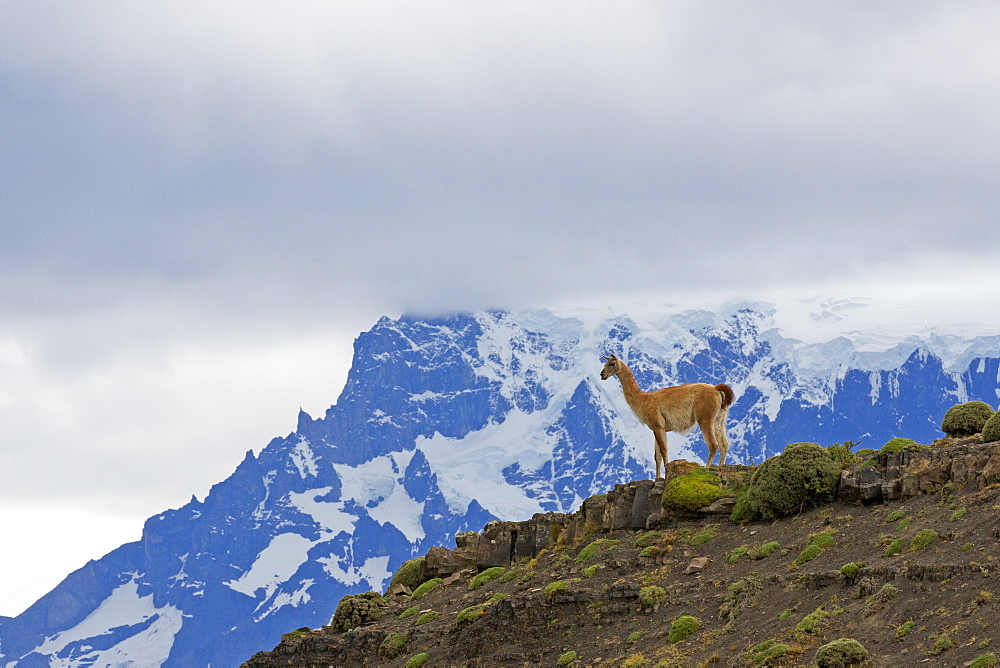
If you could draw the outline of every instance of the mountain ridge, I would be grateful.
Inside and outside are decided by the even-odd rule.
[[[875,446],[899,434],[932,441],[945,408],[963,398],[981,398],[996,404],[1000,356],[972,358],[965,370],[950,369],[927,347],[915,346],[897,367],[878,370],[845,367],[851,353],[842,341],[833,345],[824,363],[837,371],[819,378],[802,372],[793,352],[806,350],[814,361],[817,347],[783,336],[766,309],[756,310],[743,304],[716,313],[687,311],[661,317],[653,329],[639,317],[588,313],[585,319],[540,310],[383,319],[356,339],[354,362],[338,401],[317,419],[300,410],[295,431],[273,439],[256,456],[251,449],[229,477],[213,486],[206,498],[149,518],[141,538],[82,568],[19,616],[0,626],[0,660],[27,665],[55,658],[71,666],[123,655],[154,632],[173,639],[156,653],[130,656],[147,665],[233,665],[274,642],[288,629],[328,621],[331,602],[364,588],[378,589],[405,560],[490,521],[572,510],[586,497],[619,481],[645,478],[652,466],[652,435],[632,417],[617,386],[597,380],[600,354],[612,352],[628,362],[643,388],[700,380],[731,383],[738,394],[730,419],[730,461],[760,461],[790,442],[859,440]],[[697,433],[689,436],[669,435],[670,457],[700,460],[705,447]],[[956,360],[982,342],[948,342]],[[53,611],[64,598],[76,616],[60,618]],[[137,610],[133,616],[113,614],[106,601]],[[900,352],[883,340],[890,357]]]

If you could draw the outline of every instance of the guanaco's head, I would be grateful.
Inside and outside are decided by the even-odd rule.
[[[615,355],[612,354],[608,356],[602,356],[602,359],[605,360],[605,364],[600,374],[602,381],[618,374],[621,368],[622,364]]]

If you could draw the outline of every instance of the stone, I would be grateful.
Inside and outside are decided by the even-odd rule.
[[[388,590],[387,595],[390,596],[405,596],[409,597],[412,593],[411,589],[405,585],[401,584],[398,584],[393,586]]]
[[[428,579],[437,578],[443,578],[467,568],[476,561],[471,555],[464,554],[456,550],[436,546],[430,548],[425,557],[424,566],[424,571]]]
[[[699,573],[706,567],[709,561],[708,557],[696,557],[691,560],[684,572],[687,574]]]

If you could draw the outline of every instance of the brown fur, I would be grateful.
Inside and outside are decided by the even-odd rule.
[[[725,423],[729,408],[735,399],[735,395],[731,387],[725,384],[711,385],[703,383],[693,383],[669,387],[647,393],[640,389],[630,369],[613,355],[601,358],[607,361],[601,372],[602,381],[616,375],[621,384],[626,402],[639,420],[653,431],[655,440],[656,477],[661,478],[661,465],[665,471],[668,455],[666,431],[686,432],[696,425],[701,427],[709,452],[706,465],[711,466],[716,453],[720,453],[719,465],[724,464],[729,445],[725,429]]]

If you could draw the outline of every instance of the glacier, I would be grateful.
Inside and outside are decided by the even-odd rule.
[[[0,666],[236,666],[259,650],[272,648],[290,629],[327,623],[342,595],[385,588],[399,564],[437,545],[453,546],[456,532],[479,529],[493,519],[523,520],[540,511],[574,511],[584,499],[626,481],[651,477],[653,470],[653,435],[631,415],[616,381],[600,382],[601,354],[613,353],[628,362],[641,386],[648,389],[687,382],[729,383],[738,394],[729,419],[730,462],[758,463],[795,441],[852,442],[875,448],[897,435],[928,443],[942,435],[938,426],[947,407],[974,398],[996,405],[1000,399],[1000,335],[950,325],[899,332],[857,327],[864,300],[827,300],[795,327],[783,326],[780,309],[768,303],[732,302],[713,311],[662,308],[617,313],[601,309],[494,311],[427,317],[383,318],[356,339],[352,367],[340,396],[321,418],[300,412],[295,430],[246,455],[228,478],[214,486],[206,497],[147,519],[141,538],[81,567],[19,616],[0,622]],[[698,430],[685,435],[669,433],[670,457],[703,462],[707,450]]]

